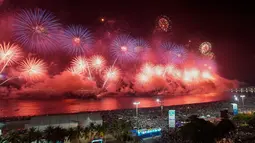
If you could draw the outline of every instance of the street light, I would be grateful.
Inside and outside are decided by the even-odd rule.
[[[239,101],[238,97],[235,95],[234,94],[234,99],[235,101]]]
[[[235,101],[239,101],[238,98],[239,97],[234,97]]]
[[[136,107],[136,117],[138,117],[138,107],[140,103],[141,102],[133,102],[133,103]]]
[[[158,98],[157,97],[156,102],[160,104],[161,112],[161,117],[163,114],[163,106],[162,101]]]
[[[136,125],[137,123],[136,127],[138,128],[138,107],[140,103],[141,102],[133,102],[133,103],[136,107]]]
[[[244,107],[244,101],[245,95],[240,95],[241,99],[242,97],[243,109]]]

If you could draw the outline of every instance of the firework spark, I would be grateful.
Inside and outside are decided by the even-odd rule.
[[[169,64],[165,66],[165,70],[163,74],[163,75],[168,74],[169,75],[173,74],[174,70],[175,70],[175,66],[171,64]]]
[[[185,70],[183,73],[183,80],[187,82],[191,82],[198,81],[199,80],[200,72],[198,69],[192,68],[194,69]]]
[[[197,79],[199,77],[200,73],[201,72],[197,69],[194,68],[190,70],[191,77],[194,79]]]
[[[144,66],[143,64],[141,69],[142,73],[143,73],[148,76],[152,76],[154,73],[154,65],[150,63],[145,63]]]
[[[69,69],[68,67],[66,71],[70,72],[74,75],[77,75],[82,76],[83,73],[79,70],[77,70],[77,69],[73,67],[69,67]]]
[[[71,61],[71,65],[72,69],[76,72],[74,73],[82,73],[86,72],[88,65],[88,63],[85,57],[80,56],[73,58],[73,60]]]
[[[17,63],[19,59],[20,60],[23,57],[22,52],[19,46],[14,44],[7,43],[6,45],[5,41],[3,44],[0,44],[0,61],[1,63],[5,63],[8,62],[8,64]]]
[[[135,39],[134,47],[134,51],[139,54],[140,53],[145,52],[149,47],[149,46],[148,42],[141,38],[137,38],[139,39]]]
[[[83,27],[78,25],[79,26],[72,25],[68,27],[64,30],[64,31],[63,35],[62,35],[60,40],[62,44],[62,48],[66,51],[71,55],[79,56],[82,55],[86,54],[91,48],[92,44],[93,41],[92,36],[89,30]]]
[[[120,70],[118,68],[114,67],[111,67],[107,69],[104,71],[104,78],[109,80],[110,81],[117,81],[119,78],[120,74]]]
[[[213,60],[215,58],[215,54],[213,52],[209,52],[209,53],[205,55],[211,60]]]
[[[121,36],[117,36],[115,40],[113,42],[111,46],[111,47],[110,51],[112,55],[116,60],[117,58],[120,62],[129,61],[127,62],[134,60],[136,57],[136,53],[134,49],[135,47],[135,43],[134,45],[135,40],[128,35],[119,35]]]
[[[16,41],[23,46],[31,51],[40,53],[49,52],[53,51],[58,45],[58,41],[60,25],[53,15],[52,13],[48,12],[45,10],[40,9],[36,9],[34,10],[24,10],[17,14],[14,19],[13,30],[13,34],[15,41]]]
[[[105,70],[104,72],[104,76],[105,82],[104,80],[103,88],[104,88],[107,82],[112,81],[117,81],[120,77],[120,70],[118,68],[114,67],[111,66],[111,67]]]
[[[203,42],[199,47],[199,52],[200,50],[201,54],[205,55],[209,53],[207,52],[210,52],[212,48],[211,43],[209,42]]]
[[[203,71],[202,74],[202,78],[207,79],[213,80],[214,79],[212,74],[208,71]]]
[[[165,32],[169,32],[167,31],[171,30],[172,26],[172,22],[170,20],[167,16],[161,16],[157,18],[156,22],[156,26],[157,30]]]
[[[95,70],[99,70],[97,71],[104,69],[104,68],[106,64],[106,60],[102,57],[104,56],[97,55],[95,55],[90,58],[90,63],[91,67]]]
[[[1,74],[7,65],[12,65],[10,64],[16,63],[22,58],[22,54],[21,50],[17,45],[8,43],[2,43],[4,44],[0,44],[0,63],[4,65],[3,66],[0,72]]]
[[[178,46],[174,43],[170,42],[165,42],[161,44],[161,48],[164,52],[160,55],[162,55],[162,60],[166,63],[171,63],[172,61],[172,51],[170,51]]]
[[[183,63],[186,59],[187,57],[187,53],[186,49],[182,46],[179,46],[171,50],[171,54],[173,56],[171,56],[173,64],[174,63],[179,64]]]
[[[21,62],[20,67],[20,72],[21,72],[20,76],[25,79],[28,80],[32,80],[32,81],[36,80],[40,80],[44,78],[47,74],[47,68],[46,63],[42,60],[35,58],[29,58],[25,59],[25,60]]]
[[[84,74],[85,73],[88,71],[89,76],[90,77],[88,78],[92,80],[92,76],[89,64],[85,57],[81,56],[77,56],[79,57],[75,57],[72,61],[71,64],[71,68],[74,73]]]
[[[149,82],[150,81],[150,77],[142,73],[139,73],[136,78],[136,80],[139,84],[143,85]]]
[[[154,68],[154,74],[157,76],[162,76],[163,75],[165,70],[164,67],[165,66],[160,65],[156,65]]]

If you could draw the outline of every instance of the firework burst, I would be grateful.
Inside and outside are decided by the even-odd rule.
[[[165,66],[160,65],[156,65],[154,68],[154,74],[157,76],[162,76],[163,75],[165,70],[164,67]]]
[[[120,77],[120,70],[117,68],[112,66],[108,68],[104,71],[103,79],[104,77],[104,82],[102,87],[104,88],[107,83],[107,82],[114,81],[118,81]]]
[[[21,62],[20,67],[20,72],[21,72],[20,76],[25,79],[28,80],[33,80],[31,81],[39,80],[43,79],[47,74],[47,68],[46,63],[42,60],[35,58],[29,58],[25,59],[25,60]]]
[[[94,70],[101,71],[103,68],[104,70],[105,64],[106,66],[106,61],[103,56],[97,55],[95,55],[91,57],[90,60],[90,64],[92,69]]]
[[[208,71],[203,71],[202,73],[202,77],[203,79],[212,80],[214,79],[212,74]]]
[[[178,45],[172,42],[165,42],[161,44],[161,48],[167,51],[171,50],[177,47]]]
[[[191,82],[198,81],[199,80],[200,72],[198,69],[192,68],[194,69],[184,70],[183,75],[183,80],[186,82]]]
[[[170,75],[174,73],[175,67],[173,64],[168,64],[165,66],[165,70],[163,75],[168,74],[166,75]]]
[[[140,53],[145,52],[149,47],[149,46],[148,42],[141,38],[137,38],[139,39],[135,39],[134,46],[134,51],[139,54]]]
[[[120,75],[120,69],[119,69],[116,67],[109,67],[111,68],[107,68],[104,72],[104,79],[108,81],[117,81],[119,79]]]
[[[172,61],[173,63],[180,64],[184,62],[186,60],[187,56],[187,51],[184,47],[179,45],[180,46],[178,46],[175,48],[171,50],[171,53],[172,57],[171,55]]]
[[[92,36],[89,30],[79,25],[78,26],[72,25],[68,27],[64,30],[64,32],[61,37],[62,48],[66,51],[71,55],[79,56],[84,54],[88,52],[91,48],[92,44],[93,41]]]
[[[144,85],[148,83],[151,79],[149,78],[152,78],[146,75],[147,74],[140,73],[136,76],[136,80],[139,84]]]
[[[164,52],[162,53],[163,57],[162,55],[163,60],[165,63],[169,63],[172,62],[173,56],[172,50],[177,48],[178,46],[178,45],[172,42],[165,42],[161,44],[161,50],[162,48]]]
[[[150,63],[144,63],[146,64],[142,65],[141,72],[146,75],[148,76],[152,76],[154,73],[154,65]]]
[[[58,44],[58,41],[60,25],[55,18],[52,13],[48,12],[45,10],[40,9],[36,9],[34,10],[23,10],[15,16],[14,20],[13,29],[13,36],[15,40],[16,41],[23,46],[31,51],[40,53],[49,52],[53,51]]]
[[[207,52],[210,52],[212,48],[211,43],[209,42],[203,42],[199,47],[199,52],[200,50],[201,54],[205,55],[209,53]]]
[[[71,66],[74,71],[77,71],[74,73],[82,73],[86,72],[88,65],[88,63],[85,57],[81,56],[77,56],[79,57],[75,57],[71,62]]]
[[[0,62],[2,63],[6,63],[11,64],[16,63],[23,57],[22,52],[19,46],[14,44],[7,43],[3,42],[5,43],[0,44]]]
[[[215,54],[213,52],[209,52],[205,55],[211,60],[213,60],[215,58]]]
[[[181,70],[179,69],[175,69],[172,75],[173,77],[178,79],[181,78],[182,74],[183,74]]]
[[[117,59],[121,62],[127,61],[131,61],[135,59],[136,57],[136,53],[134,49],[135,45],[134,42],[136,41],[128,35],[119,35],[121,36],[117,36],[116,38],[113,42],[111,46],[110,53],[111,51],[112,56],[116,59]]]
[[[172,29],[172,23],[170,19],[166,16],[161,16],[157,18],[156,23],[156,29],[163,32],[167,32]]]

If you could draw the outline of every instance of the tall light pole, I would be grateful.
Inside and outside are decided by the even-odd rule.
[[[156,102],[160,104],[161,112],[161,116],[163,116],[163,106],[162,101],[158,98],[157,97]]]
[[[243,109],[244,107],[244,101],[245,95],[240,95],[241,99],[242,97]]]
[[[141,102],[133,102],[133,103],[136,107],[136,122],[137,126],[136,124],[137,128],[138,128],[138,107],[140,103]]]
[[[141,102],[133,102],[133,103],[136,107],[136,117],[138,117],[138,107],[140,103]]]

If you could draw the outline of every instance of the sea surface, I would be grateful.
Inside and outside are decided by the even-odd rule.
[[[126,109],[135,108],[132,102],[139,101],[140,103],[139,108],[143,108],[154,107],[160,106],[160,104],[156,102],[156,97],[108,97],[97,100],[92,100],[70,99],[64,99],[56,100],[58,99],[36,100],[20,100],[10,99],[0,100],[0,117],[28,116],[33,116],[51,114],[76,113],[81,112],[99,111],[110,110]],[[230,97],[229,93],[212,93],[210,94],[188,95],[187,96],[163,97],[161,99],[163,105],[168,106],[199,103],[218,101],[227,99]]]

